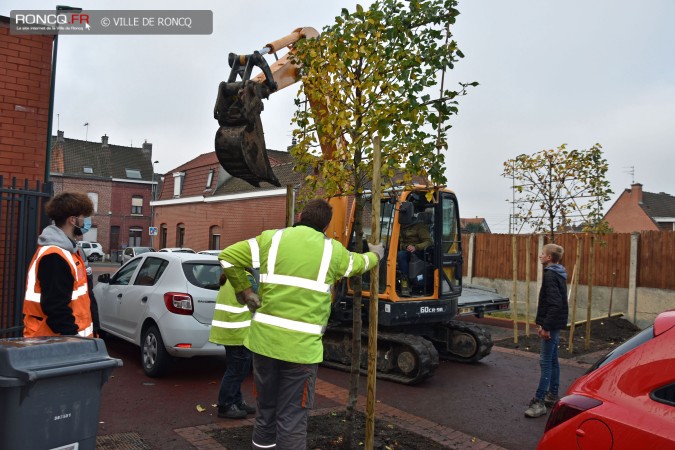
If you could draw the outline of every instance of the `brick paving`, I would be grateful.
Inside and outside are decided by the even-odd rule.
[[[428,438],[448,448],[455,449],[488,450],[504,450],[502,447],[436,423],[390,406],[378,401],[375,408],[377,418],[391,422],[402,428]],[[174,431],[195,448],[199,450],[228,450],[209,435],[211,431],[245,426],[254,424],[254,418],[233,421],[222,420],[216,423],[192,427],[175,429]],[[316,385],[316,394],[345,405],[348,395],[348,390],[317,378]],[[311,411],[311,415],[324,415],[341,408],[325,408]],[[359,396],[357,403],[357,409],[365,412],[366,402],[366,396]]]

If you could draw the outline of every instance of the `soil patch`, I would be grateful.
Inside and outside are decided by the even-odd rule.
[[[320,415],[314,415],[309,417],[307,433],[307,450],[350,450],[345,444],[345,411],[339,411]],[[428,438],[399,427],[389,422],[376,419],[375,425],[374,448],[378,450],[444,450],[449,448]],[[229,450],[250,450],[253,426],[240,427],[214,430],[207,434]],[[355,418],[357,433],[354,444],[354,448],[363,448],[365,444],[365,416],[361,413],[357,413]]]
[[[624,342],[640,331],[634,324],[620,317],[591,320],[591,329],[589,345],[589,349],[586,349],[586,323],[575,326],[573,338],[573,352],[568,351],[570,331],[568,327],[560,333],[558,353],[560,358],[572,358],[601,351],[608,352]],[[540,352],[540,340],[536,334],[536,327],[531,327],[531,336],[519,335],[518,344],[514,344],[513,338],[504,339],[494,342],[497,346],[536,353]]]

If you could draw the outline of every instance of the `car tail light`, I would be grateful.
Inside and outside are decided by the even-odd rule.
[[[602,402],[596,399],[574,394],[569,396],[564,397],[556,403],[548,419],[545,429],[547,431],[569,420],[583,412],[596,407],[602,404]]]
[[[164,294],[164,300],[166,307],[168,311],[175,314],[186,315],[192,315],[194,311],[193,302],[192,297],[188,294],[184,293],[172,292],[168,292]]]

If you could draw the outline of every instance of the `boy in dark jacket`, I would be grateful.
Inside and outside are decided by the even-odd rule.
[[[534,397],[524,415],[533,418],[547,414],[547,407],[552,407],[558,399],[558,395],[560,372],[558,356],[558,343],[561,329],[566,328],[568,317],[567,284],[566,286],[567,274],[565,268],[560,264],[564,251],[561,246],[554,244],[545,245],[539,258],[544,268],[543,279],[539,295],[536,322],[538,326],[538,335],[541,340],[540,359],[541,374],[539,384]]]

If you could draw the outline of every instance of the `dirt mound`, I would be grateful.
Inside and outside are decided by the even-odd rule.
[[[613,317],[609,318],[591,320],[591,330],[588,350],[586,347],[586,323],[575,326],[573,340],[573,352],[568,352],[570,332],[569,328],[561,332],[558,352],[560,358],[571,358],[586,354],[604,351],[607,352],[621,344],[637,333],[639,329],[632,323],[620,317]],[[536,327],[531,327],[531,336],[519,335],[518,344],[514,344],[512,337],[494,342],[497,346],[539,353],[540,349],[540,341],[536,334]]]

